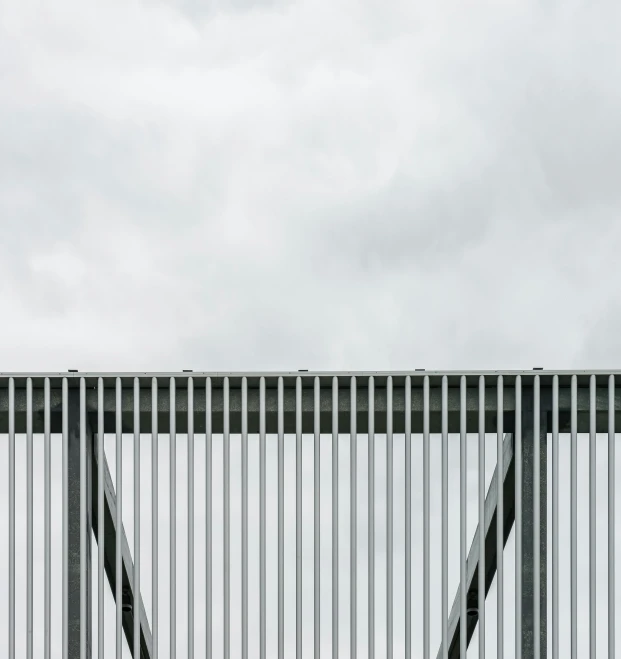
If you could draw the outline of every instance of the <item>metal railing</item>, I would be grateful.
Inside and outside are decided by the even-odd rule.
[[[588,433],[589,460],[588,597],[588,648],[594,658],[598,643],[615,657],[615,426],[621,407],[613,373],[535,371],[515,372],[308,373],[0,374],[0,432],[8,435],[8,507],[1,512],[8,529],[8,571],[2,595],[8,602],[7,648],[10,659],[24,655],[16,638],[16,475],[16,442],[26,441],[26,659],[34,657],[33,496],[33,436],[44,434],[44,571],[43,644],[45,659],[52,657],[52,570],[51,555],[53,451],[62,450],[62,645],[63,659],[90,659],[96,622],[98,657],[123,656],[123,636],[133,657],[148,659],[178,655],[177,584],[177,436],[187,444],[186,497],[187,628],[185,656],[194,657],[196,584],[195,444],[204,441],[204,537],[204,613],[205,655],[213,657],[214,611],[222,610],[222,657],[231,657],[231,624],[240,631],[239,656],[322,656],[322,607],[330,605],[330,656],[394,657],[396,626],[399,617],[398,653],[427,659],[437,655],[431,641],[439,640],[438,659],[464,657],[475,639],[480,659],[485,656],[486,623],[493,625],[497,645],[491,656],[510,656],[504,633],[510,626],[515,657],[559,657],[560,628],[573,658],[578,656],[578,440],[579,434]],[[597,481],[605,477],[597,465],[597,434],[608,434],[606,462],[607,570],[606,640],[597,633]],[[384,610],[381,614],[385,646],[377,651],[376,442],[385,444],[385,537]],[[267,535],[268,438],[277,435],[276,610],[268,607],[267,550],[272,538]],[[559,572],[559,436],[569,432],[570,492],[569,574]],[[222,450],[222,600],[213,597],[214,499],[214,443],[217,436]],[[169,579],[163,590],[160,578],[160,440],[169,441]],[[231,436],[240,436],[240,492],[241,562],[231,565]],[[123,525],[123,443],[133,434],[133,542],[128,542]],[[295,444],[295,532],[285,524],[285,445]],[[473,432],[477,440],[476,529],[468,533],[468,445]],[[141,566],[141,512],[146,498],[151,522],[149,602],[143,603],[144,570]],[[249,595],[249,505],[258,515],[258,592]],[[440,447],[440,546],[432,545],[432,491],[435,487],[430,455]],[[322,520],[330,516],[330,601],[321,593]],[[332,435],[330,507],[322,504],[321,461],[325,435]],[[116,601],[115,644],[105,642],[105,578]],[[249,442],[254,435],[258,441],[258,500],[249,498]],[[359,516],[366,520],[366,594],[359,591]],[[238,567],[241,573],[240,620],[231,622],[231,573]],[[151,491],[141,483],[142,437],[151,438]],[[159,593],[165,593],[168,607],[168,649],[159,642]],[[91,573],[91,528],[97,543],[97,621],[93,615]],[[450,498],[449,444],[459,451],[458,496]],[[343,529],[348,530],[349,593],[340,592]],[[397,568],[403,579],[402,596],[395,598],[395,521],[404,535]],[[395,443],[398,439],[404,488],[402,501],[395,502]],[[440,556],[440,610],[432,607],[432,564]],[[561,627],[559,593],[560,576],[569,584],[569,616]],[[294,607],[295,640],[290,652],[285,646],[287,599]],[[304,482],[303,441],[312,440],[313,476]],[[459,500],[458,544],[452,545],[449,509]],[[303,524],[304,485],[312,495],[312,529]],[[490,434],[495,435],[495,469],[486,473],[486,445]],[[422,562],[418,576],[412,573],[413,540],[422,542]],[[451,601],[449,559],[458,558],[458,583]],[[346,652],[339,634],[344,599],[349,625]],[[514,552],[514,574],[509,576],[503,559],[510,536]],[[295,567],[286,575],[285,544],[295,543]],[[114,476],[106,460],[107,434],[114,434]],[[421,602],[422,631],[413,634],[413,603]],[[275,615],[275,650],[268,654],[268,617]],[[339,449],[348,438],[349,470],[340,469]],[[312,569],[303,567],[308,534],[312,535]],[[422,490],[422,515],[412,508],[413,488]],[[512,620],[505,620],[506,587],[513,593]],[[339,500],[342,474],[348,473],[349,499]],[[493,586],[496,596],[491,620],[486,613],[486,598]],[[304,584],[312,582],[312,607],[304,606]],[[359,461],[366,446],[367,479],[361,481]],[[257,637],[248,635],[250,613],[258,617]],[[364,596],[367,613],[360,626],[359,601]],[[295,583],[293,599],[285,593],[285,580]],[[439,618],[439,639],[432,636],[432,622]],[[421,463],[413,462],[413,448],[421,450]],[[307,626],[312,626],[312,642],[303,640]],[[338,515],[345,502],[349,518]],[[359,501],[366,488],[366,507]]]

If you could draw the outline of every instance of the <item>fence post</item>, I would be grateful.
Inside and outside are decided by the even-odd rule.
[[[80,397],[79,380],[76,380],[77,387],[69,386],[68,395],[68,565],[68,659],[80,659],[80,510]],[[87,500],[86,504],[87,514],[87,547],[86,568],[87,580],[86,584],[87,600],[87,659],[92,659],[92,638],[91,611],[92,602],[91,581],[91,539],[92,517],[91,507],[92,439],[92,430],[87,418],[86,436],[87,454]]]
[[[540,468],[539,472],[540,486],[540,544],[540,637],[538,641],[534,637],[534,475],[534,388],[530,386],[523,389],[522,417],[522,591],[521,612],[516,612],[516,616],[521,614],[522,626],[522,658],[527,659],[535,658],[535,643],[540,642],[540,659],[546,659],[547,655],[547,441],[549,414],[551,407],[550,391],[542,387],[540,397]]]

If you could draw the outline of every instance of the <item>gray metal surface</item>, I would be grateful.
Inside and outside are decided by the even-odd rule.
[[[90,659],[92,649],[91,528],[97,541],[98,655],[110,652],[104,626],[104,573],[116,600],[116,657],[122,659],[124,634],[132,656],[150,659],[158,653],[158,435],[169,434],[170,576],[170,656],[176,656],[177,636],[177,441],[177,433],[188,434],[187,525],[187,656],[194,657],[195,440],[206,443],[206,550],[205,619],[206,656],[213,656],[213,612],[221,606],[223,657],[229,659],[239,644],[243,659],[250,653],[249,618],[258,607],[258,646],[260,658],[288,656],[290,637],[297,657],[303,656],[304,600],[304,537],[312,538],[313,648],[316,659],[329,637],[332,657],[339,657],[347,641],[353,657],[359,650],[359,627],[366,626],[368,657],[376,656],[376,633],[386,621],[386,646],[377,653],[390,659],[398,646],[429,659],[432,627],[439,630],[439,659],[463,658],[478,628],[478,657],[485,658],[486,623],[496,631],[495,657],[504,657],[506,626],[514,627],[516,657],[546,658],[549,618],[552,658],[559,658],[562,646],[560,584],[568,578],[569,604],[568,642],[572,657],[578,657],[578,434],[588,434],[588,627],[584,637],[592,657],[599,644],[597,621],[605,615],[608,656],[615,656],[615,432],[621,413],[621,394],[614,385],[617,372],[485,371],[480,372],[291,373],[17,374],[0,376],[0,431],[8,433],[8,655],[33,659],[37,629],[33,578],[35,566],[33,436],[43,432],[43,657],[50,659],[52,646],[51,531],[52,434],[62,432],[63,610],[62,639],[63,659]],[[25,638],[15,646],[15,436],[25,434],[26,549]],[[152,608],[153,638],[141,596],[141,497],[141,434],[151,434]],[[321,628],[321,487],[321,436],[331,434],[330,560],[332,581],[329,631]],[[277,433],[277,608],[267,611],[266,433]],[[223,593],[221,604],[212,602],[213,464],[212,435],[222,435]],[[349,610],[344,610],[339,588],[339,480],[339,448],[342,435],[349,435]],[[358,614],[358,442],[367,440],[367,616],[362,622]],[[259,433],[259,593],[249,593],[249,435]],[[561,572],[559,435],[570,432],[569,570]],[[286,447],[295,436],[295,559],[290,575],[286,557]],[[467,439],[478,431],[478,527],[468,549]],[[123,528],[123,444],[126,434],[133,434],[133,560]],[[314,434],[313,527],[306,530],[303,521],[303,434]],[[459,434],[459,543],[450,542],[450,434]],[[607,592],[597,601],[597,511],[604,505],[607,513]],[[231,561],[231,503],[231,479],[241,482],[241,535],[241,565],[231,566]],[[515,527],[515,620],[505,619],[505,543]],[[404,475],[405,519],[395,516],[395,456],[404,434]],[[598,490],[597,433],[607,433],[607,497]],[[377,613],[376,556],[385,549],[386,610]],[[241,571],[241,620],[231,620],[231,571]],[[103,446],[104,433],[116,433],[116,484],[112,483]],[[486,434],[496,435],[496,467],[490,486],[486,487]],[[413,525],[412,484],[422,476],[422,530]],[[431,484],[439,484],[440,533],[432,545]],[[231,436],[241,434],[241,474],[231,474]],[[376,539],[375,498],[385,497],[385,537]],[[441,584],[432,610],[430,567],[437,554]],[[412,574],[412,536],[422,540],[422,571]],[[289,579],[294,583],[295,630],[286,630]],[[375,449],[386,442],[385,490],[375,491],[385,472],[376,468]],[[404,607],[394,608],[396,567],[404,572]],[[412,601],[421,593],[421,634],[412,635]],[[449,599],[449,557],[458,560],[458,592]],[[485,621],[486,595],[496,579],[495,616]],[[413,440],[419,434],[422,440],[422,461],[412,476]],[[432,474],[430,453],[437,441],[441,459],[439,476]],[[395,539],[404,527],[404,554],[397,560]],[[339,639],[341,620],[349,613],[349,639]],[[551,498],[551,549],[547,548],[548,494]],[[548,431],[551,435],[551,483],[547,482]],[[268,628],[274,622],[275,646],[268,648]],[[547,567],[551,568],[551,599],[547,599]],[[396,615],[406,615],[402,631],[397,632]]]
[[[441,551],[442,555],[441,600],[441,629],[442,659],[448,659],[448,379],[443,376],[442,383],[442,435],[441,458],[442,463],[441,484],[442,491],[441,496],[442,518]]]
[[[485,529],[485,400],[485,377],[481,375],[479,381],[479,434],[478,457],[478,489],[479,529]],[[478,616],[479,638],[479,659],[485,659],[485,596],[486,552],[485,533],[479,532],[478,594]]]
[[[357,475],[357,444],[356,407],[357,396],[356,377],[352,376],[350,383],[350,405],[351,409],[350,432],[350,560],[350,652],[353,657],[357,656],[357,564]],[[406,624],[409,619],[408,614],[408,598],[406,589]],[[407,639],[406,641],[406,654],[407,652]],[[407,560],[407,548],[406,550],[406,562]]]
[[[176,443],[176,379],[171,376],[169,384],[170,415],[169,426],[170,503],[170,514],[169,518],[170,526],[170,585],[170,655],[171,659],[176,656],[176,637],[177,627],[176,604],[176,510],[176,456],[177,452]]]
[[[374,659],[375,653],[375,490],[374,486],[375,474],[375,439],[374,435],[375,413],[375,398],[374,379],[372,375],[368,382],[368,508],[368,635],[368,653],[369,659]]]
[[[188,500],[188,591],[188,659],[194,659],[194,516],[194,424],[193,401],[193,380],[191,377],[188,382],[188,486],[188,490],[187,494]]]
[[[411,416],[407,410],[411,408],[411,378],[407,377],[405,385],[405,510],[405,601],[404,605],[405,615],[405,653],[407,657],[411,656],[412,650],[412,631],[411,627],[412,609],[412,491],[412,451]],[[355,408],[352,404],[352,415],[355,415]],[[355,483],[355,476],[353,472],[352,477]],[[355,445],[352,441],[352,450]],[[352,656],[356,656],[354,651]]]

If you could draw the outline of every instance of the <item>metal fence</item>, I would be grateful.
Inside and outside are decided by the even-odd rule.
[[[575,657],[586,647],[591,655],[615,657],[615,423],[621,410],[614,373],[532,371],[516,372],[307,373],[8,374],[0,376],[0,432],[6,435],[7,504],[0,513],[8,541],[8,567],[1,585],[7,606],[6,645],[10,659],[36,656],[35,637],[40,634],[44,659],[139,656],[143,659],[180,656],[337,657],[467,657],[467,652],[498,657]],[[43,446],[43,584],[34,578],[35,480],[32,461],[39,445]],[[588,528],[581,532],[579,522],[579,437],[588,451]],[[178,512],[184,509],[183,625],[178,618]],[[25,625],[16,624],[16,610],[23,591],[15,568],[26,545]],[[26,540],[16,530],[16,508],[21,511],[24,474],[16,457],[25,442]],[[56,524],[62,537],[60,592],[55,591],[52,535]],[[133,491],[124,492],[123,456],[128,442],[132,444]],[[468,446],[476,447],[476,498],[469,496]],[[114,636],[106,634],[106,583],[114,599]],[[268,489],[276,492],[276,534],[268,533]],[[579,597],[582,556],[587,560],[588,592],[585,605]],[[131,498],[133,532],[130,543],[124,527],[124,499]],[[168,501],[162,501],[161,449],[165,442]],[[183,436],[186,468],[179,479],[177,440]],[[239,556],[232,562],[231,527],[239,531]],[[168,545],[161,547],[159,521],[167,513]],[[376,488],[378,446],[382,448],[382,492]],[[58,477],[62,511],[53,505],[52,484]],[[604,567],[597,562],[600,535],[606,535]],[[141,559],[141,540],[148,543],[148,575]],[[36,591],[43,590],[42,616],[35,613]],[[160,577],[163,553],[169,562],[166,584]],[[604,511],[606,534],[598,533],[597,514]],[[239,488],[239,506],[232,509],[231,486]],[[268,554],[273,546],[278,568],[270,572]],[[231,461],[233,438],[240,457],[233,471]],[[381,543],[376,517],[378,500],[382,506]],[[319,467],[328,447],[329,477]],[[196,474],[203,475],[198,514]],[[249,588],[249,573],[256,568],[256,589]],[[607,437],[604,463],[596,450]],[[259,521],[256,535],[249,537],[249,522]],[[285,509],[293,509],[293,525],[286,524]],[[51,624],[58,604],[61,628]],[[320,558],[324,547],[329,549],[328,567]],[[511,540],[511,570],[504,557]],[[158,631],[167,623],[165,647]],[[150,537],[140,531],[147,516]],[[220,525],[216,553],[215,514]],[[201,636],[201,650],[194,648],[197,631]],[[214,578],[222,581],[216,598]],[[178,500],[178,481],[186,493]],[[194,452],[200,445],[201,469]],[[321,486],[330,488],[327,504]],[[496,647],[488,647],[492,629]],[[144,464],[151,472],[145,485]],[[331,530],[326,544],[325,519]],[[326,566],[331,586],[325,589]],[[558,554],[569,556],[567,567]]]

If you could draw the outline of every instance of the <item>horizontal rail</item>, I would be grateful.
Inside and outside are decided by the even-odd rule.
[[[206,398],[205,379],[194,378],[194,432],[204,433],[206,425]],[[367,380],[359,379],[356,398],[357,431],[363,434],[368,431],[368,397]],[[284,433],[296,433],[296,386],[284,387],[283,403]],[[241,433],[242,392],[237,382],[231,382],[229,398],[230,432]],[[590,428],[590,395],[588,387],[577,387],[577,432],[588,432]],[[607,386],[597,387],[595,400],[597,432],[607,432],[610,418]],[[393,386],[393,433],[403,433],[405,429],[405,386]],[[460,392],[458,387],[449,387],[447,399],[448,409],[448,431],[455,434],[460,430]],[[302,432],[311,433],[314,427],[314,397],[312,388],[304,387],[301,393]],[[386,433],[387,409],[387,390],[375,384],[375,432]],[[413,386],[411,396],[412,421],[411,432],[423,432],[424,390]],[[571,388],[559,387],[559,432],[569,432],[571,425]],[[149,384],[140,390],[140,426],[143,433],[150,433],[152,424],[152,398]],[[168,385],[160,387],[158,399],[158,428],[161,433],[169,432],[170,414],[170,399]],[[429,405],[430,433],[441,432],[441,387],[431,387]],[[27,389],[15,386],[15,432],[26,432]],[[278,408],[277,389],[266,389],[266,428],[268,433],[278,432]],[[114,390],[108,387],[104,391],[104,431],[111,434],[116,430],[116,403]],[[322,431],[332,433],[332,395],[330,386],[320,391],[320,418]],[[33,432],[43,432],[44,418],[44,392],[42,388],[32,388]],[[187,388],[176,392],[176,428],[179,433],[187,433],[188,403]],[[504,382],[504,427],[507,432],[514,431],[515,403],[515,389]],[[248,432],[255,433],[259,430],[259,389],[248,387]],[[469,386],[466,393],[466,422],[468,428],[477,428],[479,394],[476,386]],[[123,432],[132,432],[134,420],[133,388],[123,388],[122,405]],[[351,418],[351,396],[341,394],[338,398],[338,427],[341,434],[349,434]],[[51,433],[61,432],[62,393],[60,389],[52,387],[50,393],[51,415]],[[212,432],[223,432],[223,390],[212,388]],[[490,433],[497,430],[497,396],[487,396],[485,400],[486,427]],[[0,388],[0,432],[8,432],[9,390]],[[97,389],[93,386],[86,389],[86,410],[88,415],[96,416],[98,407]],[[615,393],[615,423],[621,425],[621,390]],[[551,396],[551,388],[541,387],[541,397]],[[347,391],[350,383],[343,378],[342,387]],[[489,381],[488,389],[495,389],[495,381]]]

